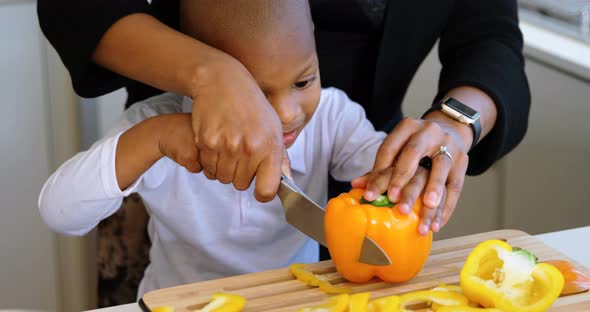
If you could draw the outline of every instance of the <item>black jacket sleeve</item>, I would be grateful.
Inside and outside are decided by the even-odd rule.
[[[523,139],[527,129],[530,101],[530,91],[524,70],[523,45],[522,35],[518,27],[517,5],[515,0],[476,1],[470,0],[459,0],[454,2],[454,8],[449,21],[441,36],[439,47],[439,55],[442,65],[439,88],[435,101],[440,100],[450,89],[460,86],[473,86],[487,93],[495,102],[498,112],[498,118],[492,131],[469,153],[470,159],[467,173],[471,175],[480,174],[511,150]]]
[[[111,1],[101,0],[37,0],[37,11],[41,29],[46,37],[59,54],[62,61],[69,70],[74,89],[78,95],[85,97],[96,97],[123,87],[127,83],[127,79],[98,66],[91,60],[93,52],[104,34],[114,23],[123,17],[135,13],[145,13],[152,14],[150,6],[146,0],[115,0]]]

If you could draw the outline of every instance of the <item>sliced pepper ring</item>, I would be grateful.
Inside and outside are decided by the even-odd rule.
[[[399,307],[402,312],[410,311],[407,306],[423,302],[428,304],[435,303],[444,306],[459,306],[468,304],[468,299],[463,295],[459,293],[455,292],[435,290],[421,290],[408,293],[401,295],[400,300]]]

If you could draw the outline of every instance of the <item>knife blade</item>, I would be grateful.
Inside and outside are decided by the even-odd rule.
[[[286,220],[291,225],[323,246],[327,247],[324,229],[324,209],[307,196],[302,190],[298,188],[292,180],[282,175],[278,195],[283,205]],[[359,261],[366,264],[383,266],[392,264],[390,260],[383,250],[371,239],[365,236],[361,250]]]

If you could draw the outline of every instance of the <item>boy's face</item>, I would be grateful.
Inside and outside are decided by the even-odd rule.
[[[273,36],[256,40],[249,45],[240,47],[232,55],[241,61],[253,76],[278,115],[283,127],[283,139],[286,147],[290,147],[313,115],[319,103],[321,90],[318,60],[313,39],[313,34],[299,34],[292,36],[286,35],[279,38]]]

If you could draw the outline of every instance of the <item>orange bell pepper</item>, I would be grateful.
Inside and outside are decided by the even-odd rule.
[[[354,282],[365,282],[376,276],[387,282],[401,282],[409,280],[417,274],[425,263],[430,251],[432,240],[432,233],[422,237],[418,232],[422,203],[420,199],[415,203],[410,214],[406,215],[401,214],[397,208],[383,196],[370,203],[361,203],[363,189],[354,189],[347,193],[343,193],[328,202],[325,215],[325,230],[328,247],[333,261],[339,273],[348,280]],[[370,237],[384,250],[391,260],[392,264],[388,266],[375,266],[364,264],[358,261],[365,235]]]
[[[590,279],[574,266],[570,262],[563,260],[550,260],[542,262],[555,266],[561,273],[564,277],[564,286],[561,292],[561,296],[575,294],[588,291],[590,288]]]

